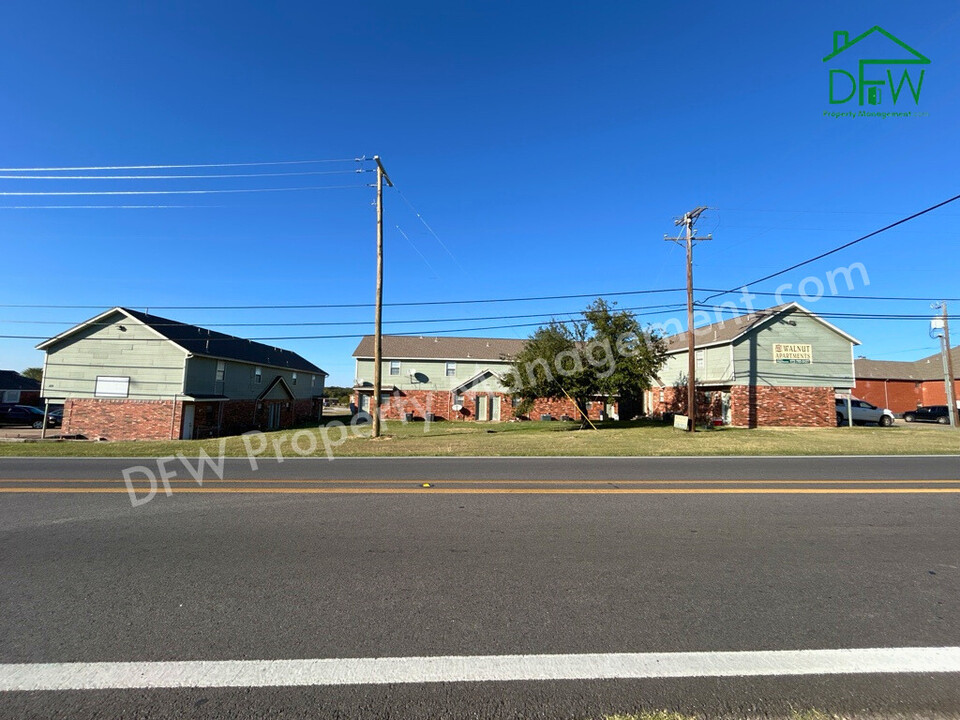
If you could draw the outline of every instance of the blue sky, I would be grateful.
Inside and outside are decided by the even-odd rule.
[[[802,260],[958,193],[956,129],[960,117],[960,9],[952,2],[776,3],[385,3],[105,3],[17,3],[6,4],[0,120],[1,164],[7,168],[265,162],[382,156],[390,175],[429,228],[392,189],[386,192],[386,303],[681,288],[684,282],[682,249],[662,240],[678,214],[701,204],[711,207],[698,227],[715,238],[696,250],[695,285],[729,288]],[[159,310],[160,306],[367,303],[373,301],[375,244],[372,174],[348,174],[113,181],[0,179],[0,191],[235,189],[352,185],[345,189],[199,195],[0,197],[0,225],[7,261],[4,304],[129,305],[250,337],[369,333],[373,314],[368,308],[295,310]],[[930,58],[918,107],[927,117],[829,119],[825,65],[837,29],[855,35],[878,24]],[[864,263],[870,282],[856,294],[960,297],[956,260],[958,203],[753,290],[768,290],[856,262]],[[407,332],[535,322],[539,319],[472,320],[488,316],[565,314],[583,308],[586,299],[535,302],[386,308],[386,331]],[[910,360],[936,351],[925,322],[839,319],[834,322],[863,341],[858,355]],[[94,309],[0,309],[0,334],[49,336],[96,313]],[[352,383],[354,338],[274,341],[301,353],[331,373],[330,384]],[[826,299],[806,304],[817,312],[929,313],[928,303]],[[355,169],[351,162],[184,170],[182,174],[304,172]],[[33,340],[0,340],[0,366],[18,369],[43,362]],[[627,307],[684,302],[682,292],[617,298]],[[137,209],[39,209],[34,205],[185,205]],[[357,322],[361,325],[226,327],[223,323]],[[525,338],[533,326],[464,333]],[[637,311],[648,322],[668,318]]]

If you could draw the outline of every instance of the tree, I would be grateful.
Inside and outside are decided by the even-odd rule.
[[[349,403],[353,393],[352,388],[336,386],[326,386],[323,393],[323,397],[337,400],[340,404],[345,405]]]
[[[39,367],[30,367],[22,371],[21,375],[30,379],[36,380],[37,382],[41,382],[43,374],[43,369]]]
[[[642,408],[642,393],[651,388],[651,382],[663,366],[666,359],[666,347],[662,339],[652,332],[645,332],[634,314],[625,310],[617,311],[602,298],[598,298],[583,314],[593,329],[594,341],[599,343],[614,359],[609,374],[599,378],[598,391],[609,400],[617,398],[620,405],[620,417],[630,417],[639,414]]]
[[[569,323],[553,321],[537,330],[526,343],[522,351],[512,359],[510,370],[505,374],[504,381],[519,402],[517,412],[528,413],[536,399],[572,397],[583,415],[589,398],[601,396],[610,401],[616,398],[627,404],[639,403],[642,391],[651,387],[651,380],[665,362],[665,347],[661,339],[651,332],[644,332],[635,316],[626,310],[615,311],[601,298],[584,310],[585,320]]]

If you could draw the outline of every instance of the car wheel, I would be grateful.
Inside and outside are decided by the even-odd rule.
[[[910,423],[915,421],[916,417],[914,413],[912,413],[908,412],[903,415],[903,420],[906,422]]]
[[[43,421],[37,421],[33,422],[32,427],[35,429],[42,429],[43,425]]]
[[[942,416],[937,419],[938,424],[946,425],[949,424],[950,420],[948,416]]]
[[[839,411],[836,415],[837,427],[841,427],[845,425],[845,421],[843,416]]]
[[[887,415],[883,415],[879,420],[879,426],[884,427],[890,427],[893,423],[893,419]]]

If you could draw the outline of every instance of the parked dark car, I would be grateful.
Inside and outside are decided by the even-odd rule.
[[[950,421],[948,407],[944,405],[919,407],[914,411],[908,411],[903,414],[903,418],[905,422],[936,422],[942,424],[949,424]]]
[[[38,429],[42,428],[43,422],[44,412],[37,408],[31,406],[19,405],[8,406],[0,407],[0,425],[23,426],[29,426]]]

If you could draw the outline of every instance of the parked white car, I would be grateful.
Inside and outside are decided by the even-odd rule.
[[[894,415],[889,409],[877,407],[863,400],[853,399],[850,402],[853,424],[862,425],[868,423],[875,423],[882,427],[888,427],[894,424]],[[847,398],[836,397],[836,418],[838,426],[848,425],[847,410]]]

